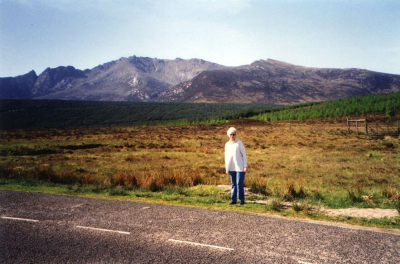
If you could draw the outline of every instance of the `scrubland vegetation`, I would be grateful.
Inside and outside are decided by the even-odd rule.
[[[367,137],[346,134],[345,120],[297,122],[271,122],[267,123],[246,119],[220,125],[158,126],[27,130],[1,131],[0,189],[17,183],[21,186],[41,185],[38,183],[65,184],[69,185],[63,192],[72,193],[88,193],[138,197],[191,204],[212,204],[218,207],[227,204],[230,198],[229,191],[220,190],[216,185],[229,185],[229,177],[225,175],[223,154],[224,144],[227,140],[226,131],[229,126],[236,126],[239,132],[238,136],[245,144],[249,162],[249,172],[246,176],[245,185],[251,190],[246,201],[273,199],[273,203],[261,210],[279,210],[280,203],[284,201],[294,202],[293,211],[303,211],[311,215],[310,206],[323,206],[331,208],[362,207],[398,208],[400,195],[400,143],[398,138],[387,138],[383,140],[371,140]]]
[[[400,228],[400,218],[375,220],[327,217],[318,212],[318,207],[335,208],[345,208],[350,207],[400,209],[400,143],[398,137],[373,140],[365,135],[347,134],[346,117],[335,116],[325,119],[310,119],[296,118],[290,121],[275,121],[265,122],[246,118],[266,109],[243,108],[233,114],[222,111],[220,117],[204,119],[196,124],[176,125],[122,126],[48,128],[28,129],[0,130],[0,189],[19,189],[96,196],[109,196],[128,199],[208,206],[218,208],[256,212],[272,212],[287,215],[339,220],[361,224],[395,227]],[[226,131],[232,125],[239,130],[238,138],[244,142],[249,162],[249,171],[246,175],[247,206],[230,206],[229,177],[225,175],[224,160],[224,145],[227,140]],[[343,110],[344,105],[359,105],[359,110],[366,102],[382,108],[371,113],[359,112],[369,118],[384,122],[397,120],[400,104],[388,107],[398,100],[400,93],[395,94],[345,99],[333,102],[281,109],[282,114],[292,110],[291,116],[302,109],[324,112],[323,105],[330,103],[333,108]],[[260,119],[275,120],[270,116],[281,113],[273,111],[256,117]],[[113,113],[121,118],[123,110],[119,109]],[[44,118],[43,124],[52,124],[51,119]],[[292,204],[291,209],[283,209],[288,202]],[[27,119],[20,114],[16,120]],[[262,205],[255,201],[269,201]],[[22,106],[24,114],[29,107]],[[389,116],[386,109],[392,109]],[[101,114],[113,116],[110,112]],[[219,188],[222,184],[229,188]]]

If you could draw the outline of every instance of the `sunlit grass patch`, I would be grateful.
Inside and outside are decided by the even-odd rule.
[[[297,212],[304,211],[308,211],[312,209],[312,206],[310,205],[308,200],[306,199],[305,199],[301,201],[293,202],[293,210]]]
[[[269,205],[271,209],[271,210],[280,212],[279,211],[283,210],[284,206],[283,203],[283,199],[279,198],[273,198],[270,205]]]
[[[33,132],[18,130],[5,132],[1,130],[0,187],[12,186],[6,182],[10,180],[30,181],[31,185],[17,188],[35,188],[34,181],[38,185],[47,184],[48,190],[58,184],[69,184],[64,193],[74,195],[105,196],[111,198],[141,200],[206,206],[230,210],[239,210],[240,206],[229,207],[230,193],[215,187],[230,184],[229,176],[225,175],[224,160],[224,145],[227,140],[226,129],[233,125],[239,130],[239,137],[245,144],[250,171],[246,174],[245,185],[251,191],[245,199],[250,202],[242,208],[266,211],[272,211],[278,214],[315,217],[314,211],[303,209],[305,200],[309,205],[333,208],[363,207],[394,209],[398,207],[400,162],[399,139],[370,140],[366,137],[342,134],[343,124],[332,122],[328,124],[320,122],[278,122],[250,125],[239,121],[232,124],[216,125],[128,127],[112,128],[40,130]],[[293,203],[293,207],[276,210],[269,205],[252,204],[253,200],[272,200]],[[54,154],[46,150],[58,150]]]

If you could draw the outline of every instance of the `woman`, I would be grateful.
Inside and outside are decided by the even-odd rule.
[[[231,193],[231,200],[230,204],[236,204],[237,199],[237,195],[239,192],[239,200],[241,205],[245,204],[244,188],[244,184],[245,174],[247,171],[247,160],[244,146],[241,140],[236,139],[237,134],[237,130],[232,127],[228,129],[227,133],[229,140],[225,145],[225,160],[226,174],[229,174],[232,188]]]

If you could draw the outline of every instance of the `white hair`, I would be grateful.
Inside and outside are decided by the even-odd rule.
[[[227,132],[228,138],[230,135],[231,134],[237,134],[237,130],[233,127],[230,127]]]

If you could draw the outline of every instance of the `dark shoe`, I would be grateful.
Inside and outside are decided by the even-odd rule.
[[[232,201],[228,204],[231,205],[235,204],[237,203]]]
[[[242,201],[241,200],[240,205],[244,205],[245,203],[246,202]]]

